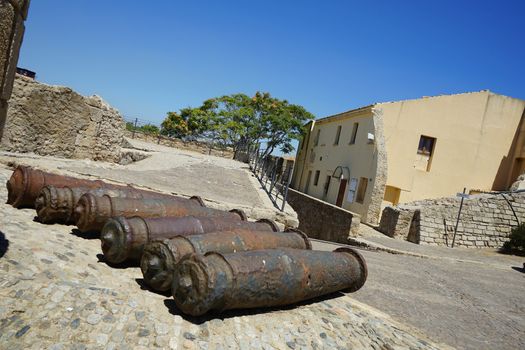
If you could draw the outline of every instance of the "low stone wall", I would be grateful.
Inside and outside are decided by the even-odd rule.
[[[415,225],[418,213],[417,207],[393,207],[389,206],[384,208],[379,225],[378,230],[388,236],[393,238],[407,240],[414,242],[417,238],[418,234],[417,229],[418,227]]]
[[[0,145],[2,149],[17,152],[32,152],[42,155],[50,155],[68,158],[84,158],[116,162],[120,161],[120,148],[122,143],[124,121],[118,111],[110,106],[98,96],[84,97],[67,87],[46,85],[21,75],[17,75],[14,83],[13,92],[9,105],[6,126]]]
[[[193,141],[187,142],[180,139],[175,138],[167,137],[160,135],[148,134],[136,131],[134,132],[125,129],[125,136],[129,138],[134,138],[145,141],[155,143],[166,146],[171,147],[192,151],[204,154],[208,154],[212,155],[226,158],[233,159],[233,150],[230,148],[222,149],[214,148],[210,148],[207,144]]]
[[[520,222],[525,222],[525,192],[505,194],[507,201],[500,195],[476,195],[464,200],[463,206],[455,240],[455,246],[473,247],[478,248],[489,247],[500,248],[507,239],[513,226],[517,225],[515,214]],[[436,245],[451,245],[461,199],[457,197],[435,199],[413,202],[407,205],[400,205],[394,208],[390,207],[385,208],[381,220],[380,231],[388,235],[392,233],[401,235],[416,243]],[[406,227],[410,227],[407,233]]]
[[[342,243],[348,243],[348,237],[353,237],[357,236],[359,229],[360,219],[359,215],[325,202],[292,189],[289,189],[288,194],[287,203],[290,204],[297,214],[299,220],[299,224],[298,228],[304,232],[310,237],[324,240]]]

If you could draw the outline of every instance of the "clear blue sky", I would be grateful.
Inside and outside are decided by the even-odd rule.
[[[259,90],[304,106],[318,118],[377,102],[486,89],[525,100],[525,1],[220,1],[172,1],[32,0],[19,65],[37,72],[37,79],[45,83],[65,85],[85,95],[99,94],[125,116],[160,122],[168,111],[198,105],[206,98],[240,92],[251,94]]]

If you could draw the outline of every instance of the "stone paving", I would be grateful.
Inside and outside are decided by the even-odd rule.
[[[34,210],[27,209],[17,210],[6,204],[6,189],[0,187],[0,332],[0,348],[5,349],[197,349],[352,349],[426,349],[449,348],[445,345],[434,343],[414,328],[402,324],[375,309],[357,301],[350,295],[339,294],[326,298],[283,309],[235,311],[198,318],[189,318],[180,314],[169,296],[150,292],[143,286],[140,269],[132,267],[113,268],[104,263],[99,240],[94,237],[80,234],[70,226],[43,225],[34,221]],[[6,182],[11,173],[10,169],[0,165],[0,185]]]

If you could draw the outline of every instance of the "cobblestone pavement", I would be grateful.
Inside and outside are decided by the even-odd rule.
[[[277,348],[282,349],[431,349],[448,347],[434,343],[418,331],[394,320],[387,315],[357,301],[350,296],[341,294],[295,307],[277,310],[238,311],[200,318],[188,318],[180,315],[171,297],[150,292],[144,288],[139,268],[111,268],[102,261],[99,240],[73,231],[72,227],[57,225],[43,225],[33,221],[34,211],[29,209],[17,210],[5,204],[6,196],[5,187],[0,187],[0,314],[0,349],[152,349],[156,348],[193,349]],[[5,183],[12,171],[0,166],[0,183]]]

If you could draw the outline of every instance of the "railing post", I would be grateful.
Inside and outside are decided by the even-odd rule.
[[[276,179],[276,173],[277,171],[276,164],[273,169],[272,176],[271,185],[270,183],[270,188],[269,193],[270,191],[270,197],[271,197],[273,189],[275,185]]]
[[[462,195],[459,209],[456,223],[455,227],[452,241],[451,246],[451,248],[454,248],[455,240],[456,235],[459,223],[464,200],[464,195],[463,197]],[[466,188],[464,188],[463,191],[463,196],[466,192]]]
[[[265,188],[266,188],[268,181],[269,177],[267,173],[266,175]]]
[[[135,132],[137,127],[138,119],[139,118],[135,118],[135,119],[132,135],[132,139],[136,138],[135,137]]]
[[[290,174],[292,170],[292,168],[290,168],[288,172],[288,175],[286,180],[286,184],[283,195],[283,201],[281,209],[281,211],[285,211],[284,210],[286,204],[288,192],[290,181]]]

